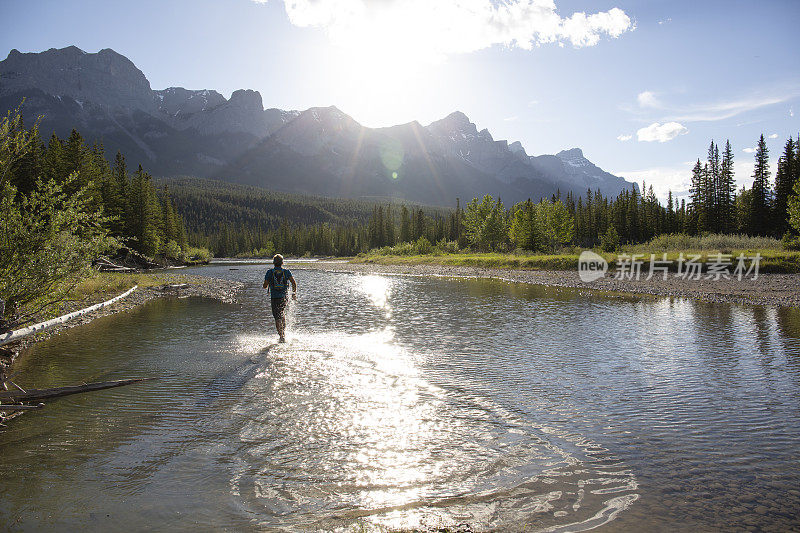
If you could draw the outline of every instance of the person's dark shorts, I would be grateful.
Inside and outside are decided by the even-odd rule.
[[[286,296],[282,298],[271,298],[271,307],[273,316],[276,320],[279,319],[284,318],[285,312],[286,307],[288,298]]]

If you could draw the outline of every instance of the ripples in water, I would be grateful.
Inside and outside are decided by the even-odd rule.
[[[277,346],[261,284],[264,266],[222,266],[203,271],[248,282],[237,306],[195,299],[152,302],[131,313],[103,318],[36,346],[19,364],[28,385],[48,386],[145,374],[161,378],[146,384],[61,399],[19,419],[0,438],[6,476],[0,488],[0,528],[35,531],[92,530],[354,530],[470,524],[476,529],[575,531],[610,522],[604,530],[797,530],[800,495],[796,451],[800,433],[800,311],[714,305],[686,300],[590,297],[576,292],[489,281],[357,275],[297,270],[302,300],[290,308],[293,342]]]
[[[436,527],[469,523],[476,529],[557,528],[570,524],[571,532],[592,527],[610,519],[637,499],[635,477],[628,467],[600,445],[554,427],[533,423],[482,397],[463,390],[447,390],[431,384],[421,376],[414,356],[392,342],[391,330],[359,335],[299,333],[290,343],[261,349],[268,339],[256,337],[242,338],[242,344],[263,361],[261,369],[242,391],[242,400],[233,410],[241,425],[236,469],[230,488],[259,527],[290,526],[297,529],[340,529],[355,524],[395,528]]]

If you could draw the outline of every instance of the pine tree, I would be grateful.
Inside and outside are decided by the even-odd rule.
[[[675,215],[673,195],[671,189],[668,192],[667,210],[667,214],[666,225],[665,229],[667,233],[675,233]]]
[[[396,236],[395,221],[394,216],[392,212],[391,204],[386,206],[385,223],[385,231],[386,245],[393,246],[396,242]]]
[[[37,128],[34,127],[29,133],[29,145],[25,153],[21,155],[19,159],[12,169],[11,184],[16,187],[18,193],[27,195],[34,190],[36,182],[43,174],[43,168],[45,161],[45,147],[42,141]]]
[[[737,194],[735,200],[736,224],[736,231],[739,233],[748,234],[752,234],[753,230],[751,226],[752,218],[752,190],[748,190],[743,186],[741,190]]]
[[[705,192],[706,194],[705,175],[703,167],[698,159],[692,171],[692,175],[690,188],[689,221],[688,233],[693,234],[702,233],[705,229],[707,225],[707,214],[706,210],[707,206]]]
[[[718,198],[718,215],[719,223],[718,230],[727,233],[734,231],[735,225],[734,201],[736,192],[733,164],[733,152],[729,139],[726,143],[722,158],[719,175]]]
[[[771,229],[770,218],[771,188],[770,190],[769,152],[763,134],[761,134],[756,150],[755,157],[755,166],[753,175],[752,200],[750,215],[750,223],[751,231],[757,235],[768,235]]]
[[[712,139],[708,152],[707,174],[705,184],[705,198],[707,218],[706,224],[709,231],[719,231],[720,199],[720,157],[718,147]]]
[[[793,192],[794,183],[795,177],[794,173],[796,166],[795,156],[796,146],[791,136],[785,144],[783,155],[779,158],[775,182],[774,220],[775,228],[775,236],[779,237],[785,234],[789,227],[789,216],[787,211],[788,201]]]
[[[412,234],[411,223],[407,207],[404,204],[401,208],[400,240],[402,242],[410,242],[412,239]]]

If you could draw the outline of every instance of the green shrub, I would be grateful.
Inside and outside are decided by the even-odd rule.
[[[600,246],[603,251],[609,253],[616,251],[619,246],[619,236],[614,226],[610,224],[605,234],[601,238]]]
[[[205,263],[209,262],[212,257],[211,252],[206,248],[187,247],[184,251],[184,257],[187,261]]]
[[[182,251],[180,247],[175,240],[169,240],[164,246],[163,252],[166,258],[172,260],[179,260],[182,255]]]
[[[787,250],[794,250],[792,251],[800,250],[800,236],[791,235],[790,231],[784,234],[784,235],[781,241],[783,246]]]
[[[425,255],[429,254],[433,251],[433,247],[429,240],[425,237],[421,237],[413,244],[414,252],[418,254]]]
[[[448,241],[443,238],[437,242],[435,248],[437,252],[447,254],[451,254],[458,253],[460,249],[458,243],[455,241]]]
[[[699,236],[693,236],[682,234],[664,234],[650,240],[649,242],[631,247],[631,251],[647,253],[654,253],[660,251],[693,250],[727,250],[784,249],[783,244],[780,240],[770,237],[752,236],[741,234],[720,234],[710,233]]]

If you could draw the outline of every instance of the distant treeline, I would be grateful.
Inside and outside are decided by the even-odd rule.
[[[800,146],[790,137],[779,160],[774,186],[770,179],[767,147],[762,134],[757,147],[752,188],[736,190],[733,166],[733,149],[728,141],[721,154],[718,145],[712,141],[705,161],[698,160],[692,172],[690,198],[676,203],[670,190],[665,206],[658,200],[651,185],[622,191],[615,199],[590,190],[581,196],[555,194],[537,201],[529,200],[506,209],[501,199],[488,196],[472,200],[463,208],[457,198],[455,209],[400,205],[395,201],[382,204],[360,200],[340,200],[273,193],[260,189],[201,180],[170,181],[171,194],[187,224],[191,240],[209,247],[217,256],[250,255],[268,256],[277,251],[295,255],[351,255],[405,243],[419,244],[414,250],[457,250],[466,248],[502,251],[516,249],[551,251],[566,245],[614,249],[620,244],[642,243],[662,234],[681,233],[698,236],[707,232],[783,237],[792,245],[799,228],[790,224],[793,205],[800,225],[800,204],[799,200]]]
[[[405,239],[416,239],[423,234],[432,237],[443,230],[435,230],[453,213],[453,209],[401,204],[396,200],[326,198],[274,192],[254,187],[196,178],[179,178],[162,181],[186,224],[190,242],[209,247],[218,258],[242,254],[265,256],[272,250],[279,250],[287,254],[300,255],[308,252],[317,255],[354,255],[400,237],[402,227],[412,228],[402,234]],[[389,232],[389,236],[382,236],[377,227]]]

